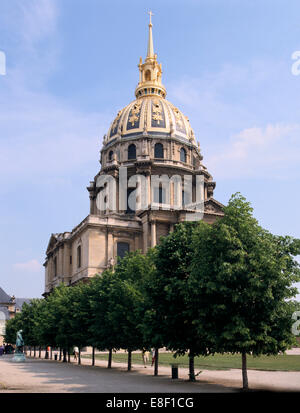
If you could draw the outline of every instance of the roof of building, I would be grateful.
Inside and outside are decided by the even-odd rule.
[[[165,99],[166,95],[166,90],[161,81],[162,71],[162,67],[157,61],[157,55],[154,51],[152,29],[151,14],[150,16],[148,46],[147,51],[147,56],[143,64],[141,57],[138,65],[140,74],[138,86],[135,91],[136,100],[132,102],[124,108],[120,110],[111,125],[108,132],[103,141],[104,146],[111,144],[117,139],[135,138],[140,136],[171,137],[196,145],[195,136],[188,119],[179,109],[170,102]]]
[[[0,286],[0,303],[9,303],[11,300],[11,296],[9,296]]]
[[[2,304],[11,304],[15,306],[15,309],[22,310],[22,307],[25,302],[29,304],[32,299],[33,298],[15,298],[14,296],[10,296],[0,287],[0,310],[2,311],[3,307],[4,308],[8,311],[6,306],[1,305]]]
[[[0,320],[4,320],[2,319],[8,320],[10,319],[10,315],[8,310],[7,307],[1,306],[0,307]]]
[[[22,307],[24,303],[25,303],[29,304],[31,300],[30,298],[16,298],[15,300],[15,304],[16,308],[19,308],[17,309],[22,310]]]

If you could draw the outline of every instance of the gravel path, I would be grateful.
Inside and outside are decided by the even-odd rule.
[[[27,358],[26,362],[17,364],[11,361],[12,356],[4,356],[0,358],[0,393],[129,393],[162,393],[225,392],[231,392],[236,390],[214,384],[200,383],[190,383],[182,379],[176,380],[172,380],[168,377],[162,375],[158,377],[142,374],[136,370],[128,373],[124,368],[116,367],[110,370],[100,366],[94,367],[85,364],[80,366],[72,363],[60,363],[49,360]]]
[[[50,360],[27,358],[26,363],[20,364],[12,363],[11,356],[2,356],[0,360],[0,392],[16,392],[45,393],[52,392],[65,393],[94,392],[98,393],[127,392],[144,392],[148,393],[165,392],[226,392],[239,391],[242,384],[241,369],[220,370],[216,371],[210,370],[204,370],[198,375],[196,383],[188,383],[188,368],[179,368],[179,380],[171,380],[171,367],[159,366],[159,377],[153,377],[153,368],[134,364],[132,372],[127,372],[127,365],[123,363],[113,363],[112,370],[106,369],[107,361],[96,360],[96,367],[91,367],[91,359],[82,358],[82,365],[78,367],[77,363],[61,363]],[[300,391],[300,372],[261,371],[257,370],[248,370],[249,387],[254,390],[285,391]]]

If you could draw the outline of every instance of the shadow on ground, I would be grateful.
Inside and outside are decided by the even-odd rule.
[[[13,364],[17,370],[18,378],[24,385],[14,385],[13,378],[6,374],[7,388],[1,391],[17,391],[22,389],[27,392],[80,393],[182,393],[204,392],[206,393],[223,392],[236,392],[239,390],[215,384],[207,383],[201,383],[200,378],[195,384],[181,379],[173,380],[168,376],[156,376],[144,375],[135,371],[127,372],[118,367],[110,369],[100,366],[77,365],[46,360],[27,358],[26,362],[18,365],[12,363],[10,355],[1,360],[6,364]],[[5,366],[9,374],[10,366]]]

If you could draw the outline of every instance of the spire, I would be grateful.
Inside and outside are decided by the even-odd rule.
[[[162,71],[161,63],[160,65],[157,61],[157,56],[154,52],[152,32],[152,23],[151,18],[153,15],[152,10],[147,13],[150,15],[149,30],[148,44],[147,51],[147,55],[143,64],[142,59],[140,57],[139,66],[139,82],[135,92],[136,98],[152,95],[156,95],[165,98],[166,94],[166,91],[161,81]]]
[[[153,42],[152,29],[152,25],[151,18],[153,14],[152,11],[149,11],[148,13],[150,17],[149,28],[148,46],[147,51],[147,60],[148,58],[153,59],[154,57],[154,51]]]

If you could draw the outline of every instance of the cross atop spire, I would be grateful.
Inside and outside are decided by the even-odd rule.
[[[151,18],[151,17],[155,14],[151,12],[153,11],[149,11],[148,13],[150,16],[150,23],[148,24],[152,25]]]
[[[162,66],[157,61],[157,56],[154,52],[152,32],[152,16],[154,15],[152,11],[149,11],[150,20],[148,25],[149,27],[149,33],[147,49],[147,55],[144,64],[141,57],[138,65],[139,69],[139,82],[135,92],[136,97],[139,98],[145,96],[145,95],[150,96],[155,95],[160,97],[165,98],[166,94],[165,88],[162,84],[161,80],[162,72]]]
[[[152,29],[152,25],[151,18],[153,15],[152,11],[149,11],[148,13],[150,17],[149,28],[148,46],[147,51],[147,58],[154,58],[154,49],[153,44]]]

